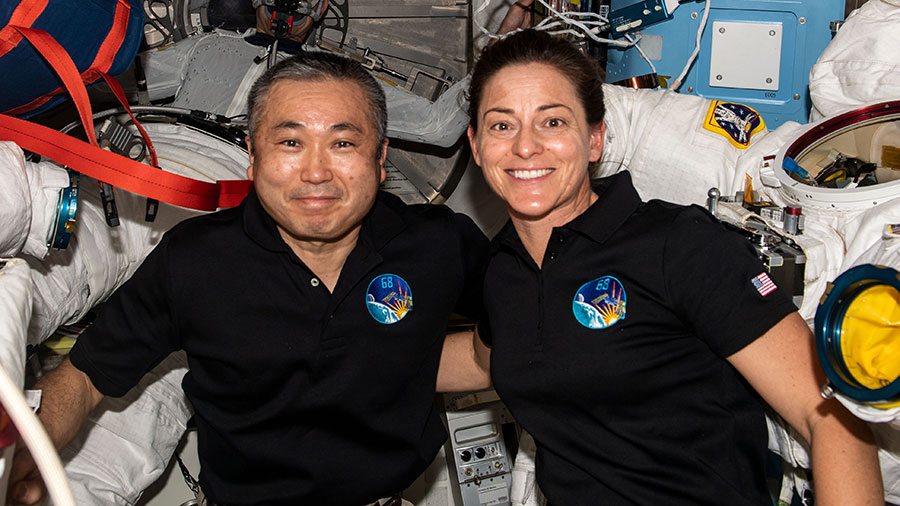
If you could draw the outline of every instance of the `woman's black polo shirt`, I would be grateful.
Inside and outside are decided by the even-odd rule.
[[[626,171],[603,180],[597,190],[600,199],[577,219],[553,231],[540,270],[527,253],[511,224],[495,238],[485,281],[485,308],[489,320],[480,322],[481,334],[492,346],[492,376],[496,389],[518,422],[533,435],[538,445],[537,481],[553,505],[762,505],[770,503],[765,487],[764,468],[767,434],[762,408],[755,394],[725,358],[743,348],[795,309],[780,289],[757,288],[764,270],[747,240],[726,230],[700,207],[684,207],[657,201],[642,204]]]
[[[471,220],[442,206],[407,206],[390,194],[380,194],[363,223],[357,245],[348,257],[332,295],[287,247],[253,192],[240,207],[188,220],[170,230],[133,276],[105,304],[95,324],[78,341],[70,356],[74,365],[88,374],[101,393],[116,396],[126,393],[142,375],[175,349],[187,351],[190,369],[182,382],[197,419],[202,488],[213,502],[235,505],[315,504],[360,505],[405,488],[429,465],[447,435],[433,404],[437,370],[448,317],[452,311],[475,317],[479,311],[487,241]]]

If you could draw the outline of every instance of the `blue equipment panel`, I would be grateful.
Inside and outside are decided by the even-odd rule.
[[[773,129],[786,121],[807,122],[810,108],[808,78],[811,67],[832,38],[831,22],[844,20],[845,0],[712,0],[698,55],[678,91],[711,99],[741,103],[754,109],[762,116],[768,128]],[[738,23],[758,24],[752,26],[777,25],[781,36],[780,61],[778,65],[777,88],[768,89],[714,86],[717,75],[711,76],[713,29],[716,22],[729,24]],[[656,68],[661,86],[665,87],[680,74],[694,47],[705,4],[701,0],[682,3],[668,19],[641,30],[643,39],[641,45]],[[652,73],[650,67],[635,48],[622,49],[609,46],[606,81],[614,82]],[[632,4],[634,0],[611,0],[611,11]],[[755,48],[754,41],[748,40],[744,49],[752,52]],[[740,52],[736,52],[734,60],[739,67],[741,60]],[[723,61],[721,51],[717,61]]]
[[[609,16],[612,37],[620,37],[629,32],[642,29],[648,25],[662,21],[670,17],[663,0],[641,0],[637,1],[631,0],[631,3],[625,2],[618,2],[618,4],[626,3],[627,5],[617,5],[616,9],[611,11]]]

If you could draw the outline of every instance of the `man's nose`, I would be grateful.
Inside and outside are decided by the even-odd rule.
[[[316,184],[330,181],[333,176],[326,150],[318,147],[308,151],[307,155],[302,162],[303,166],[301,169],[301,179],[305,182]]]
[[[531,127],[525,126],[517,132],[512,148],[513,153],[523,158],[528,158],[542,152],[543,146],[540,139]]]

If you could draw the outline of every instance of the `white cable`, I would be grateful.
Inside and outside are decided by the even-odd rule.
[[[670,83],[668,90],[677,91],[693,63],[699,53],[702,35],[708,18],[711,0],[705,0],[705,6],[696,37],[696,42],[695,47],[684,67],[682,71],[676,79]]]
[[[635,38],[630,34],[625,35],[625,38],[630,41],[635,48],[643,59],[647,62],[650,67],[652,73],[657,75],[657,70],[651,60],[646,54],[638,43],[641,39],[641,35],[639,32]]]
[[[478,14],[482,12],[487,8],[490,3],[490,0],[485,0],[481,6],[473,12],[473,21],[477,28],[484,34],[493,39],[500,39],[501,37],[491,32],[481,24],[478,20]]]
[[[51,499],[56,506],[76,506],[75,502],[59,457],[43,426],[26,402],[21,390],[11,379],[4,369],[0,366],[0,401],[27,446],[44,481]]]
[[[537,30],[547,31],[552,34],[569,34],[579,37],[587,36],[597,42],[626,48],[634,44],[624,40],[616,40],[600,37],[596,35],[601,27],[609,26],[609,19],[594,12],[568,11],[561,12],[555,9],[544,0],[536,0],[552,14],[533,27]],[[496,34],[490,31],[478,21],[478,14],[486,10],[491,0],[486,0],[473,12],[473,22],[480,31],[491,39],[502,39],[520,31],[519,29],[503,34]],[[548,30],[562,24],[577,27],[578,31],[569,28],[565,30],[553,31]],[[576,19],[574,18],[597,18],[595,19]]]

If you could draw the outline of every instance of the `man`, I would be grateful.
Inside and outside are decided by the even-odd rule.
[[[82,421],[104,395],[122,396],[148,370],[174,350],[185,349],[190,367],[182,385],[195,411],[201,467],[200,484],[210,504],[368,504],[405,488],[428,466],[447,435],[433,406],[433,391],[484,388],[489,382],[486,370],[478,364],[471,333],[443,337],[450,312],[473,316],[478,311],[486,240],[469,219],[438,206],[405,206],[396,197],[376,191],[384,177],[386,114],[383,92],[373,78],[354,62],[327,53],[308,53],[273,66],[250,91],[250,177],[255,188],[240,207],[185,221],[170,231],[135,274],[106,304],[97,321],[79,340],[67,361],[37,384],[44,391],[40,416],[58,449],[75,436]],[[42,493],[29,458],[16,458],[9,490],[17,504],[34,504]]]

